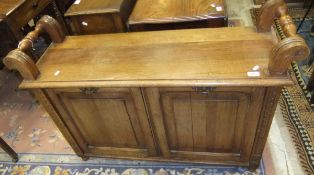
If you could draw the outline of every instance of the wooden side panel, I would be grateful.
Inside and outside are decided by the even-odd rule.
[[[251,170],[255,170],[260,164],[260,163],[265,145],[268,137],[268,135],[273,119],[277,105],[281,92],[282,87],[271,87],[266,90],[264,99],[263,104],[263,108],[261,112],[260,111],[260,115],[257,128],[256,135],[254,142],[252,153],[250,159],[249,169]]]
[[[260,111],[261,107],[259,103],[263,97],[264,89],[244,88],[221,88],[208,92],[196,92],[191,88],[163,88],[155,89],[145,88],[145,94],[146,100],[150,105],[151,110],[157,111],[160,110],[162,114],[151,113],[150,113],[155,131],[158,140],[167,140],[160,145],[162,152],[170,152],[171,157],[179,157],[186,159],[216,161],[214,160],[248,162],[254,140],[256,127],[259,115],[256,112]],[[160,104],[160,109],[156,106],[157,102]],[[158,93],[158,96],[152,96],[153,93]],[[165,126],[160,128],[161,122]],[[162,118],[156,116],[162,115]]]
[[[80,137],[78,137],[74,136],[74,132],[73,134],[70,129],[71,125],[68,125],[72,123],[66,123],[64,116],[61,116],[61,113],[57,111],[53,103],[49,97],[49,96],[44,90],[40,89],[34,89],[36,90],[32,90],[32,92],[35,96],[36,98],[47,111],[54,122],[63,135],[77,155],[83,158],[84,159],[86,159],[86,156],[84,155],[84,151],[86,148],[86,144],[82,141]]]
[[[77,139],[82,138],[84,143],[87,145],[86,153],[104,156],[108,155],[123,156],[142,156],[155,155],[156,153],[150,128],[147,117],[145,114],[145,108],[141,98],[140,99],[141,93],[139,89],[120,88],[116,89],[109,88],[107,89],[95,89],[96,92],[90,92],[83,89],[60,89],[48,92],[65,121],[70,127],[71,132],[75,135]]]

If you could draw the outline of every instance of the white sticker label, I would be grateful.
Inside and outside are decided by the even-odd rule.
[[[211,4],[211,7],[216,7],[216,5],[215,4]]]
[[[58,76],[60,74],[60,70],[57,70],[54,74],[54,76]]]
[[[250,77],[259,77],[260,76],[260,72],[247,72],[247,75]]]
[[[88,23],[83,21],[82,23],[83,24],[81,25],[88,26]]]
[[[222,11],[222,7],[221,6],[217,6],[216,9],[216,11]]]
[[[258,71],[260,67],[257,65],[253,67],[252,70],[254,71]]]
[[[80,4],[81,0],[77,0],[73,3],[76,4]]]

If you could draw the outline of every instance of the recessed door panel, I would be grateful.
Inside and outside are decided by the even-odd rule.
[[[56,102],[59,112],[63,113],[63,116],[67,116],[66,121],[68,123],[69,127],[78,139],[82,139],[87,146],[86,152],[90,152],[94,154],[103,154],[101,153],[128,155],[147,156],[150,154],[155,154],[154,146],[150,128],[147,117],[140,90],[135,88],[133,89],[124,88],[118,89],[112,89],[85,89],[67,90],[63,89],[54,91],[53,93],[49,93],[54,100],[59,102],[59,106]]]
[[[171,150],[184,151],[215,152],[227,153],[234,152],[236,153],[239,148],[239,144],[236,143],[241,141],[241,133],[239,138],[236,138],[235,131],[243,121],[248,105],[248,98],[243,94],[236,94],[224,92],[220,92],[207,94],[196,94],[192,92],[188,93],[187,92],[175,93],[168,92],[161,94],[162,104],[164,111],[164,120],[166,124],[166,128],[167,134],[170,136],[169,141]]]
[[[254,111],[260,110],[260,106],[254,106],[254,110],[252,105],[257,104],[257,100],[262,100],[263,89],[259,90],[247,88],[243,89],[218,89],[206,91],[197,91],[192,88],[147,88],[145,91],[145,98],[151,109],[150,113],[155,131],[159,140],[164,139],[168,141],[160,146],[164,156],[177,157],[199,160],[220,160],[241,161],[248,160],[251,150],[248,145],[253,145],[255,129],[257,123],[258,113],[251,113]],[[160,126],[161,122],[164,126]]]

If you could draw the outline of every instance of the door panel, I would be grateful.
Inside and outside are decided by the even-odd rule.
[[[208,91],[196,91],[192,88],[145,88],[145,98],[150,107],[149,111],[158,140],[166,139],[168,141],[161,146],[161,150],[164,156],[178,157],[190,159],[205,160],[211,160],[220,159],[236,161],[248,160],[251,149],[247,146],[253,144],[255,130],[254,129],[257,123],[258,113],[253,113],[252,105],[256,105],[254,110],[260,110],[260,106],[257,105],[258,100],[262,100],[264,89],[239,88],[220,88]],[[165,126],[160,127],[161,123]],[[245,133],[252,132],[249,134]]]
[[[117,154],[123,156],[127,155],[132,156],[141,156],[155,155],[156,153],[151,132],[142,98],[140,89],[132,88],[127,88],[113,89],[107,88],[105,89],[74,89],[72,90],[68,89],[50,90],[48,93],[60,113],[65,116],[65,121],[70,129],[77,139],[81,139],[87,145],[85,149],[86,153],[115,155]]]

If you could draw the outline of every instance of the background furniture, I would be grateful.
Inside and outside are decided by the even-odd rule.
[[[149,0],[138,0],[131,15],[129,19],[129,26],[131,31],[142,31],[157,30],[178,29],[197,28],[216,27],[220,27],[227,26],[227,14],[225,5],[224,0],[214,0],[202,1],[198,0],[182,1],[175,0],[171,1]]]
[[[56,5],[57,3],[58,8],[63,15],[73,3],[75,0],[56,0]]]
[[[290,8],[290,6],[297,7],[308,7],[310,5],[310,1],[312,0],[285,0],[285,1]],[[266,2],[266,0],[254,0],[254,2],[257,6],[258,5],[262,4]]]
[[[287,6],[280,0],[270,0],[262,7],[257,25],[258,31],[267,33],[258,33],[255,28],[244,27],[147,32],[139,32],[124,34],[73,36],[64,36],[58,23],[50,17],[46,16],[39,21],[34,31],[28,34],[22,41],[19,48],[9,53],[3,62],[10,69],[17,69],[25,79],[19,87],[31,91],[46,109],[75,152],[85,160],[90,156],[98,156],[167,161],[179,161],[248,166],[253,170],[259,165],[282,87],[293,83],[286,73],[291,61],[305,59],[309,54],[309,49],[303,39],[296,35],[296,28],[287,12]],[[25,52],[31,47],[32,42],[38,38],[38,33],[47,32],[54,42],[36,65]],[[270,29],[275,17],[278,17],[284,32],[282,38],[270,34]]]
[[[74,3],[69,9],[66,13],[65,16],[69,18],[69,22],[71,25],[72,33],[76,35],[90,34],[111,33],[123,32],[127,31],[126,23],[127,19],[133,8],[135,0],[81,0],[79,4]]]
[[[8,22],[5,17],[0,19],[0,42],[0,69],[2,69],[4,65],[3,66],[2,60],[3,56],[4,58],[8,52],[13,49],[16,48],[18,41],[15,37],[15,36],[9,27]]]
[[[16,152],[0,137],[0,146],[6,153],[10,155],[14,162],[17,162],[18,160],[18,156]]]
[[[64,32],[66,32],[65,26],[61,14],[56,5],[54,0],[0,0],[0,36],[1,40],[0,45],[0,60],[11,50],[17,47],[18,41],[22,39],[24,35],[22,28],[27,25],[30,20],[41,14],[48,14],[54,16],[63,27]],[[0,68],[4,67],[3,66],[2,61],[0,61]]]

